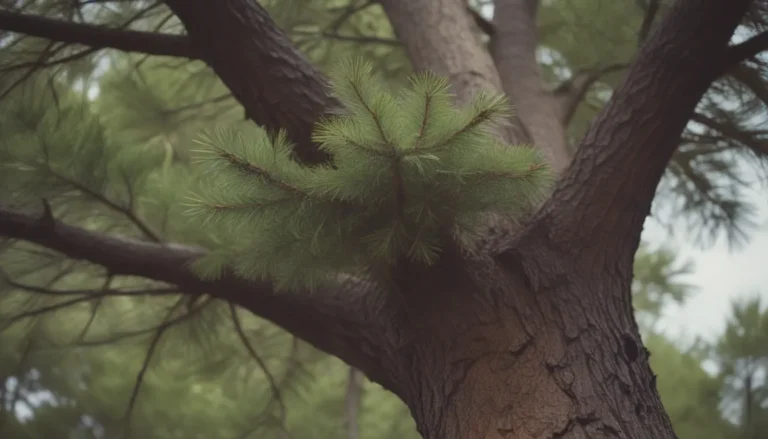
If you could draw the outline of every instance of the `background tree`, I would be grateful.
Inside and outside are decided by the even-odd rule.
[[[768,353],[766,348],[768,340],[768,315],[765,308],[758,297],[734,304],[725,332],[714,348],[714,356],[720,367],[720,372],[724,380],[724,410],[738,425],[737,434],[733,437],[754,438],[761,436],[768,425],[768,385],[766,381],[768,369]]]
[[[281,2],[279,7],[245,1],[182,1],[160,2],[11,2],[0,13],[3,43],[3,203],[0,232],[10,238],[2,256],[9,291],[2,296],[8,329],[31,335],[48,348],[129,339],[141,352],[133,385],[122,388],[128,418],[141,406],[144,383],[160,358],[174,378],[190,365],[230,364],[237,370],[238,356],[254,360],[265,376],[270,365],[249,340],[268,324],[235,310],[236,304],[360,370],[405,401],[425,437],[475,437],[524,431],[573,436],[671,437],[629,307],[632,258],[660,176],[667,170],[660,193],[661,214],[680,213],[703,233],[725,231],[735,243],[748,229],[751,211],[739,192],[750,182],[736,171],[739,157],[761,155],[760,132],[747,129],[764,104],[760,97],[762,34],[740,45],[726,46],[750,5],[739,36],[749,37],[761,29],[762,3],[681,0],[673,4],[645,3],[636,16],[631,2],[543,2],[497,1],[491,22],[483,19],[484,7],[453,1],[423,3],[388,1],[379,3]],[[377,64],[386,84],[400,87],[409,69],[430,70],[448,77],[459,104],[466,104],[481,90],[504,91],[519,111],[502,137],[512,143],[533,141],[562,175],[553,194],[527,226],[512,234],[503,226],[488,234],[488,258],[466,259],[465,255],[444,256],[436,268],[417,272],[399,287],[425,294],[417,303],[392,303],[387,291],[365,282],[346,281],[335,290],[275,294],[269,284],[229,277],[205,283],[187,270],[188,263],[216,244],[211,234],[188,223],[178,196],[197,180],[189,162],[189,139],[203,127],[221,125],[251,130],[243,115],[269,130],[286,129],[300,161],[308,163],[326,160],[309,136],[317,117],[337,108],[319,71],[350,53],[362,54]],[[279,343],[274,361],[287,373],[296,355],[318,355],[301,343]],[[579,45],[574,29],[615,29],[609,44]],[[196,334],[205,352],[171,343],[177,331]],[[622,81],[604,75],[627,67],[638,33],[643,44]],[[753,88],[731,72],[752,70]],[[291,43],[286,34],[317,64],[312,65]],[[598,19],[584,28],[583,13]],[[666,25],[656,26],[656,15],[666,15]],[[250,427],[233,421],[230,428],[242,431]],[[43,215],[31,211],[45,199]],[[280,403],[263,404],[280,414]],[[98,51],[106,47],[136,55]],[[508,366],[502,371],[492,364],[494,359]],[[354,413],[354,397],[344,406]],[[473,315],[486,325],[465,321]],[[475,401],[480,392],[491,400]]]

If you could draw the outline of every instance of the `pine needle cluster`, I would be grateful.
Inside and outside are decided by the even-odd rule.
[[[271,137],[261,129],[251,138],[222,129],[202,135],[198,152],[206,178],[193,197],[191,213],[205,225],[228,237],[227,242],[194,265],[200,276],[217,277],[226,266],[245,278],[274,280],[279,287],[311,287],[340,273],[383,272],[398,263],[434,264],[448,239],[464,239],[477,229],[484,216],[491,213],[514,218],[528,211],[547,191],[552,175],[542,156],[534,148],[501,144],[491,130],[508,119],[509,111],[503,97],[481,94],[466,108],[454,108],[446,80],[427,73],[411,76],[411,87],[394,96],[374,79],[370,65],[359,61],[347,61],[332,71],[332,91],[348,111],[317,123],[313,139],[334,158],[331,165],[307,167],[292,159],[291,146],[284,133]]]

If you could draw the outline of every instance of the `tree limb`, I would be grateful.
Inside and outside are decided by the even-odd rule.
[[[578,107],[593,84],[600,80],[604,75],[624,69],[629,65],[626,63],[616,63],[603,67],[575,73],[571,78],[560,85],[554,90],[554,94],[559,103],[560,116],[560,120],[563,125],[567,126],[573,117]]]
[[[691,120],[701,124],[712,130],[716,131],[727,137],[736,141],[746,147],[750,149],[756,154],[762,156],[768,156],[768,142],[763,141],[754,137],[751,133],[743,131],[736,126],[716,120],[701,113],[694,113]]]
[[[0,10],[0,29],[55,41],[83,45],[98,49],[109,48],[130,52],[139,52],[148,54],[199,59],[201,55],[190,43],[188,38],[184,36],[150,32],[112,29],[107,27],[71,22],[26,14]]]
[[[622,84],[594,121],[578,148],[573,164],[559,181],[551,197],[543,207],[525,237],[546,236],[549,245],[569,253],[590,251],[614,259],[630,260],[639,242],[643,224],[650,210],[657,186],[678,144],[679,139],[701,97],[722,71],[722,64],[728,55],[728,43],[750,4],[751,0],[677,0],[664,22],[653,31],[630,68]]]
[[[561,121],[559,102],[551,92],[543,88],[539,66],[536,57],[538,39],[536,19],[540,0],[497,0],[495,4],[494,21],[495,34],[491,42],[491,52],[505,92],[514,106],[518,109],[517,113],[534,144],[543,151],[553,169],[560,174],[571,162],[571,153],[567,140],[565,125]]]
[[[206,294],[238,305],[274,323],[322,350],[336,356],[362,371],[386,387],[390,384],[386,367],[382,362],[382,350],[387,349],[387,344],[381,335],[386,329],[378,327],[381,321],[376,311],[378,295],[371,291],[361,294],[367,285],[351,281],[341,284],[338,291],[319,290],[311,294],[302,291],[277,293],[266,282],[248,282],[228,274],[216,281],[202,281],[187,268],[191,262],[205,253],[203,249],[175,244],[160,244],[107,235],[62,223],[54,218],[48,208],[41,217],[0,205],[0,236],[28,241],[62,253],[72,259],[87,261],[105,267],[112,275],[133,275],[175,285],[185,294],[194,295]]]
[[[733,67],[742,62],[753,58],[763,51],[768,50],[768,32],[763,32],[738,44],[731,46],[728,50],[727,56],[723,64],[724,71],[728,71]]]
[[[467,4],[466,8],[468,12],[479,29],[480,29],[487,35],[491,37],[495,36],[495,28],[492,22],[488,20],[479,13],[481,12],[478,11],[468,4]]]
[[[295,151],[298,158],[306,162],[315,163],[327,160],[327,154],[318,150],[312,139],[314,124],[323,115],[339,106],[338,102],[328,94],[327,80],[317,68],[293,46],[290,40],[276,25],[268,13],[258,2],[242,0],[165,0],[167,5],[183,23],[192,42],[209,65],[244,107],[248,117],[271,132],[284,129],[296,146]]]
[[[644,11],[644,17],[639,31],[638,32],[638,45],[642,45],[647,38],[651,30],[660,8],[661,0],[636,0],[636,2],[640,8]]]
[[[760,100],[768,107],[768,84],[759,70],[745,64],[741,64],[730,70],[729,75],[734,79],[740,82],[745,86]]]
[[[457,104],[466,105],[473,101],[479,92],[501,93],[502,89],[501,79],[491,57],[484,46],[476,37],[477,33],[471,16],[467,13],[465,2],[450,0],[436,0],[425,2],[416,2],[409,0],[382,0],[381,4],[391,23],[398,38],[402,43],[415,71],[428,71],[447,77]],[[530,143],[530,136],[516,115],[510,125],[499,129],[497,133],[504,141],[512,143]],[[444,35],[451,35],[451,39],[446,39]]]

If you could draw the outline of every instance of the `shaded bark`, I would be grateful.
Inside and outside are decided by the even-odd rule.
[[[444,439],[473,438],[673,438],[674,434],[662,407],[633,316],[630,301],[631,261],[586,260],[579,262],[542,247],[520,249],[524,256],[495,261],[489,260],[462,261],[442,266],[411,285],[432,285],[435,302],[399,324],[412,336],[401,348],[403,364],[393,381],[402,387],[398,392],[410,408],[423,437]],[[532,276],[542,281],[531,283]],[[421,294],[412,290],[405,294]]]
[[[502,84],[493,61],[473,30],[474,23],[472,14],[468,11],[464,0],[437,0],[425,2],[419,2],[403,0],[382,0],[381,2],[398,38],[402,41],[415,71],[430,71],[448,78],[458,105],[468,104],[480,92],[502,93]],[[511,123],[500,135],[509,143],[529,143],[532,138],[516,116]]]
[[[0,235],[33,243],[58,252],[72,259],[85,261],[105,267],[111,275],[138,276],[175,285],[185,294],[195,296],[206,294],[238,305],[258,316],[268,320],[317,347],[364,371],[373,380],[387,387],[392,386],[386,379],[387,359],[393,355],[382,350],[392,349],[386,341],[391,336],[385,314],[377,314],[386,298],[370,284],[353,279],[341,280],[336,290],[276,292],[270,283],[246,281],[228,273],[213,281],[204,281],[190,271],[189,264],[205,253],[205,249],[177,244],[160,244],[104,234],[65,224],[55,219],[49,209],[39,216],[0,205]]]
[[[724,72],[723,67],[730,63],[729,39],[750,5],[750,0],[727,1],[721,0],[679,0],[643,47],[613,97],[595,119],[580,145],[572,165],[559,181],[554,192],[533,223],[533,227],[547,230],[547,234],[566,252],[591,251],[606,253],[618,258],[631,257],[639,241],[644,221],[649,212],[660,179],[698,102],[714,80]]]
[[[499,0],[495,2],[494,25],[495,32],[491,44],[491,51],[500,76],[504,91],[510,98],[533,143],[544,152],[552,168],[560,174],[570,163],[571,155],[566,136],[566,124],[562,122],[562,111],[558,100],[552,92],[544,89],[536,57],[538,42],[536,18],[539,0]]]
[[[84,45],[95,48],[110,48],[130,52],[139,52],[144,54],[183,57],[193,59],[199,58],[199,53],[186,37],[178,35],[117,29],[81,23],[69,22],[61,20],[0,10],[0,29],[62,42]]]
[[[294,47],[289,39],[276,25],[264,8],[255,1],[235,0],[167,0],[165,2],[184,24],[190,38],[208,64],[245,108],[246,116],[270,131],[286,130],[289,138],[296,144],[295,152],[298,158],[307,163],[324,162],[328,156],[314,145],[311,138],[314,123],[324,114],[338,104],[327,92],[327,81],[315,66]]]

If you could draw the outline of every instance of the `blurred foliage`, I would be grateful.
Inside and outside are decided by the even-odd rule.
[[[110,276],[98,268],[68,260],[38,247],[0,240],[0,383],[0,438],[119,438],[128,425],[136,438],[325,438],[343,436],[348,368],[261,320],[204,297],[193,304],[156,283]],[[188,221],[179,202],[180,190],[200,180],[195,167],[189,167],[191,140],[199,131],[222,126],[252,130],[240,107],[213,73],[200,62],[97,50],[0,33],[0,201],[38,207],[45,201],[60,219],[89,228],[149,239],[208,245],[216,238]],[[725,333],[714,343],[683,346],[656,332],[655,324],[666,306],[686,301],[694,291],[685,281],[692,267],[678,261],[672,250],[643,248],[637,253],[634,300],[663,399],[681,439],[757,438],[768,429],[768,312],[759,300],[735,304]],[[745,192],[764,174],[767,64],[760,58],[722,78],[702,102],[659,189],[657,216],[670,225],[682,220],[704,245],[722,233],[739,243],[755,218]],[[624,65],[633,58],[650,0],[543,0],[540,16],[540,58],[547,85],[554,88],[580,73]],[[364,57],[390,86],[403,87],[411,68],[379,4],[364,0],[266,0],[262,2],[305,54],[324,70],[351,55]],[[183,28],[162,3],[140,0],[105,2],[32,0],[6,3],[30,13],[121,28],[178,33]],[[408,410],[391,394],[368,382],[363,385],[359,423],[363,438],[418,438]],[[572,140],[578,139],[621,80],[621,67],[601,76],[590,89],[569,126]],[[742,32],[747,35],[763,25],[759,11]],[[472,6],[487,12],[489,1],[471,1]],[[744,171],[744,163],[755,164],[753,173]]]

